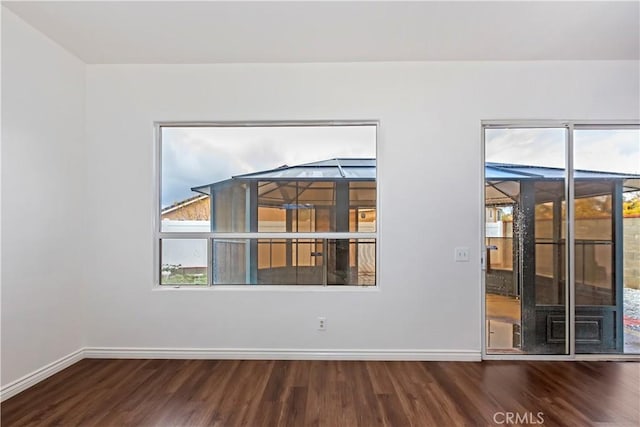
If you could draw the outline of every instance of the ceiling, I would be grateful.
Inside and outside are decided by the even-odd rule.
[[[24,2],[2,2],[10,10],[87,63],[231,63],[471,60],[640,60],[640,2],[575,2],[515,2],[222,2],[95,2]]]

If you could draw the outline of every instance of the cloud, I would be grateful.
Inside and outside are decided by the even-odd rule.
[[[575,152],[574,163],[576,168],[589,170],[618,172],[636,174],[640,174],[640,130],[634,129],[624,130],[579,130],[575,132],[574,148]]]
[[[491,162],[521,164],[550,167],[564,167],[565,161],[564,147],[565,133],[564,129],[487,129],[485,136],[485,161]]]
[[[274,168],[286,164],[293,165],[338,157],[375,157],[375,126],[326,126],[322,127],[164,127],[162,135],[162,185],[161,206],[165,207],[194,195],[189,188],[224,180],[236,175]]]
[[[486,143],[485,154],[486,161],[491,162],[509,163],[564,168],[565,162],[565,129],[487,129],[485,139]],[[640,174],[640,130],[636,129],[600,130],[575,130],[574,137],[574,167],[578,169],[600,171]]]

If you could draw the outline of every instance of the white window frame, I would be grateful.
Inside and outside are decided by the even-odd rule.
[[[380,120],[315,120],[310,121],[154,121],[153,185],[154,189],[152,226],[153,230],[153,290],[221,290],[314,291],[352,291],[363,292],[380,291],[380,217],[380,171],[377,155],[380,138]],[[358,232],[279,232],[274,233],[254,232],[161,232],[161,205],[160,201],[162,185],[162,128],[167,127],[324,127],[327,126],[376,126],[375,148],[376,156],[376,231],[372,233]],[[311,285],[284,285],[274,284],[266,285],[244,284],[213,284],[212,269],[212,247],[213,239],[324,239],[375,239],[375,285],[329,285],[325,284]],[[161,258],[160,253],[161,241],[170,239],[199,239],[207,241],[207,285],[195,285],[161,284]]]

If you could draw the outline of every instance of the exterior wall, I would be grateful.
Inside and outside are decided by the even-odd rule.
[[[623,245],[624,253],[624,285],[629,288],[640,289],[640,217],[635,217],[633,218],[625,218],[623,222],[623,231],[624,241]]]
[[[169,212],[161,214],[161,218],[164,220],[201,220],[208,221],[210,212],[210,201],[208,197],[202,199],[193,201],[192,203],[187,204]]]

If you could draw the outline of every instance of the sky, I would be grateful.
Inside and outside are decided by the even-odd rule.
[[[564,168],[565,160],[565,129],[529,129],[487,129],[485,136],[485,161],[491,162],[509,163]],[[636,174],[640,174],[640,129],[604,130],[583,130],[574,130],[574,167],[578,169]]]
[[[277,127],[163,127],[161,144],[162,156],[162,185],[161,204],[162,208],[196,195],[189,188],[228,179],[232,176],[275,168],[285,164],[290,166],[338,157],[357,158],[376,158],[376,126],[334,126],[310,127],[295,126]]]
[[[289,166],[338,157],[376,158],[376,126],[326,126],[320,127],[280,126],[276,127],[162,127],[162,185],[161,206],[165,207],[195,195],[189,188],[228,179],[232,176],[275,168],[285,164]],[[486,161],[556,167],[563,168],[565,161],[565,129],[486,129]],[[576,169],[640,174],[640,129],[627,129],[623,130],[576,130],[574,134],[574,161]]]

